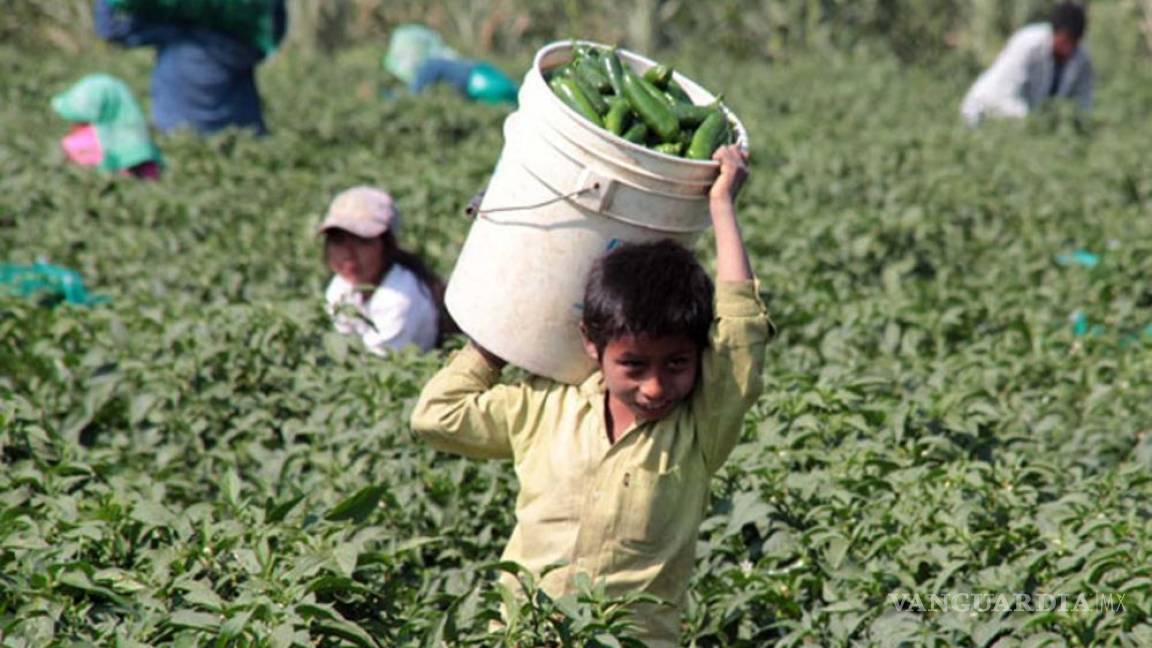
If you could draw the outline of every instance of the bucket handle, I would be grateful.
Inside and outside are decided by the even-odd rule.
[[[533,204],[480,209],[480,205],[484,192],[481,192],[474,197],[464,211],[465,215],[471,218],[481,218],[486,219],[487,215],[492,213],[522,211],[540,208],[590,192],[599,192],[601,186],[599,182],[593,182],[592,184],[568,193],[559,195],[549,200]]]

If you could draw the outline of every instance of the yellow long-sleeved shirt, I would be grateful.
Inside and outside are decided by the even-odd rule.
[[[599,371],[576,387],[537,377],[514,385],[497,384],[499,374],[471,346],[459,352],[425,385],[412,417],[412,428],[436,449],[472,457],[513,459],[520,486],[515,512],[516,524],[502,559],[516,561],[538,574],[551,563],[565,564],[544,576],[539,585],[553,597],[570,592],[572,576],[580,571],[605,582],[609,595],[640,591],[657,596],[671,605],[638,607],[634,614],[647,645],[675,645],[679,635],[679,610],[691,574],[698,531],[708,500],[711,476],[721,467],[740,437],[744,415],[761,393],[764,349],[774,331],[753,281],[718,284],[710,346],[702,355],[700,380],[688,398],[661,420],[634,424],[611,445],[606,431],[604,383]]]

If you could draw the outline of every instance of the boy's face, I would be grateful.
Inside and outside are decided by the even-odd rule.
[[[663,418],[681,401],[689,395],[695,384],[699,361],[699,348],[688,336],[680,335],[655,337],[641,334],[624,336],[609,341],[600,355],[592,342],[585,341],[586,349],[591,356],[598,360],[610,398],[627,407],[640,420],[657,420]]]

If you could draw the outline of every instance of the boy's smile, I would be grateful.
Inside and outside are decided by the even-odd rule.
[[[610,340],[601,354],[597,354],[594,344],[587,343],[589,353],[598,358],[608,395],[608,404],[613,424],[613,437],[637,421],[659,420],[664,417],[692,391],[696,381],[700,349],[687,335],[655,336],[641,334],[624,336]]]

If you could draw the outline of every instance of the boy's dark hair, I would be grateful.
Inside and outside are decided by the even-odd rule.
[[[1081,39],[1086,29],[1086,15],[1082,6],[1073,2],[1063,2],[1053,8],[1050,18],[1053,32],[1064,30],[1068,33],[1077,41]]]
[[[686,335],[702,350],[707,347],[713,315],[713,282],[691,252],[671,239],[639,244],[626,244],[612,250],[596,261],[586,280],[582,321],[584,334],[601,355],[609,341],[629,334],[655,336]]]

